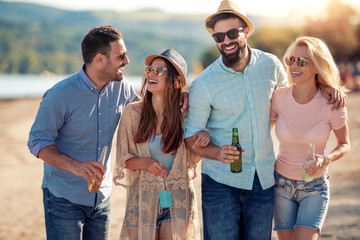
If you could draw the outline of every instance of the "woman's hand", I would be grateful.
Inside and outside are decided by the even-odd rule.
[[[189,108],[189,96],[188,92],[182,91],[180,97],[180,101],[181,113],[186,113],[187,116],[187,112]]]
[[[210,142],[210,135],[207,131],[203,130],[194,135],[194,141],[195,141],[192,147],[193,149],[196,148],[203,147],[207,146]]]
[[[317,171],[321,170],[327,167],[327,165],[325,163],[324,157],[323,155],[315,154],[315,158],[312,164],[308,165],[305,170],[309,175],[311,177],[315,175]]]
[[[151,158],[149,158],[148,165],[147,170],[148,168],[148,171],[156,176],[159,176],[165,180],[166,180],[166,176],[168,175],[168,171],[166,167],[160,162],[155,159]]]

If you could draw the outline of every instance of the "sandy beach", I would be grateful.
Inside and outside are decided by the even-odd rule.
[[[14,240],[23,239],[36,240],[45,239],[45,229],[43,212],[41,183],[43,170],[42,161],[31,155],[26,146],[29,130],[34,120],[41,99],[37,98],[0,101],[0,173],[1,191],[0,204],[1,208],[0,229],[0,240]],[[351,142],[351,149],[350,153],[338,161],[330,165],[331,198],[329,211],[322,232],[320,239],[334,240],[339,239],[360,239],[360,164],[359,160],[360,152],[360,95],[352,94],[347,99],[347,106],[349,114],[349,122]],[[126,193],[124,189],[114,186],[112,194],[111,239],[118,239],[123,219]],[[195,182],[199,206],[200,209],[200,178],[198,177]],[[335,145],[335,140],[333,134],[327,148],[329,152]],[[277,239],[276,235],[273,231],[273,239]]]

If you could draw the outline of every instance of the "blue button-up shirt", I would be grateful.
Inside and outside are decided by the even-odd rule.
[[[109,154],[111,150],[113,136],[123,109],[127,104],[138,98],[134,90],[125,78],[119,82],[108,82],[100,92],[96,86],[87,76],[82,68],[79,72],[58,83],[45,93],[41,103],[34,123],[31,129],[29,137],[28,146],[32,154],[37,157],[40,150],[49,145],[55,145],[62,153],[66,154],[79,161],[87,161],[89,160],[98,161],[101,153],[102,148],[106,145],[109,147],[105,166],[106,172],[98,193],[97,204],[105,200],[110,196],[112,180]],[[58,197],[64,198],[74,203],[89,206],[93,206],[95,201],[95,194],[88,191],[87,187],[88,183],[82,176],[77,176],[70,172],[55,167],[44,162],[44,172],[42,188],[48,188],[51,193]]]
[[[210,133],[212,143],[218,146],[230,145],[232,141],[232,128],[238,128],[240,145],[246,151],[242,153],[243,168],[241,173],[231,173],[229,164],[225,164],[219,161],[203,158],[202,167],[202,172],[208,175],[216,181],[230,186],[248,190],[252,189],[254,175],[256,170],[263,189],[271,187],[274,183],[273,173],[275,157],[270,132],[270,101],[275,85],[286,85],[287,80],[285,71],[280,61],[273,55],[251,48],[251,56],[244,72],[238,72],[225,66],[220,57],[197,77],[192,84],[189,93],[189,112],[185,122],[185,130],[184,137],[190,137],[202,130],[206,130]]]

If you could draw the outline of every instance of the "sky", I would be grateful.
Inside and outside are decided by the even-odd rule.
[[[209,14],[215,13],[221,0],[99,0],[19,0],[5,0],[12,2],[23,2],[34,3],[70,10],[80,11],[85,10],[104,10],[129,11],[146,8],[158,8],[171,13],[196,13]],[[328,0],[256,0],[236,0],[243,10],[244,9],[247,14],[255,15],[276,16],[282,17],[291,14],[296,14],[296,13],[300,7],[304,12],[310,9],[314,12],[320,12],[327,4]],[[360,13],[360,0],[342,0],[342,2],[350,4],[352,6]]]

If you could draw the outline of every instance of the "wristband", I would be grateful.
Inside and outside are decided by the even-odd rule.
[[[326,168],[328,166],[330,161],[329,162],[329,157],[328,156],[324,154],[323,156],[323,160]]]

